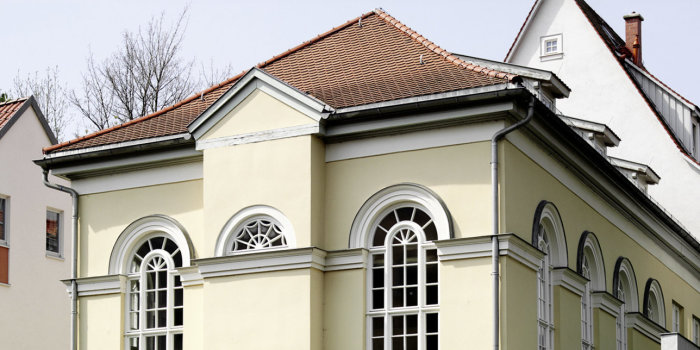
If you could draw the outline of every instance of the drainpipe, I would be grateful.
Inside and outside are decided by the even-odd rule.
[[[76,284],[77,272],[78,220],[78,192],[72,188],[57,184],[50,183],[48,179],[48,170],[43,170],[44,177],[43,181],[46,187],[71,194],[72,200],[72,209],[73,213],[72,218],[72,235],[71,280],[71,340],[70,349],[74,350],[78,349],[77,337],[78,333],[77,324],[78,319],[77,302],[77,282]]]
[[[499,318],[500,314],[499,291],[499,244],[498,240],[499,230],[499,208],[498,185],[498,141],[509,133],[529,122],[532,118],[534,110],[535,97],[532,96],[529,104],[526,118],[510,126],[499,131],[493,135],[491,142],[491,167],[493,212],[492,221],[492,266],[493,288],[493,338],[495,350],[499,350]]]

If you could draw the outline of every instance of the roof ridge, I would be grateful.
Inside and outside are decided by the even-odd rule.
[[[382,19],[404,33],[415,41],[423,45],[429,50],[442,57],[447,61],[459,67],[486,75],[492,77],[504,78],[510,81],[518,75],[507,73],[468,63],[448,51],[443,49],[433,42],[429,40],[401,22],[380,8],[378,8],[373,11]]]
[[[20,98],[9,100],[2,102],[0,102],[0,106],[3,106],[9,104],[23,102],[27,101],[30,98],[28,97],[24,97]]]
[[[76,143],[134,124],[147,120],[165,113],[206,94],[218,88],[241,78],[241,77],[250,70],[246,70],[221,83],[214,85],[175,104],[145,116],[133,119],[124,123],[113,126],[109,128],[96,131],[87,135],[41,149],[45,153]],[[310,45],[328,36],[357,22],[360,18],[365,18],[375,13],[373,12],[368,12],[339,26],[333,28],[311,39],[265,61],[259,63],[254,67],[262,68],[305,47]]]

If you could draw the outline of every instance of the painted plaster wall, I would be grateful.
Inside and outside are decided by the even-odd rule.
[[[553,291],[553,305],[555,306],[554,315],[555,328],[554,337],[554,349],[575,349],[581,347],[581,298],[567,289],[561,286],[554,286]]]
[[[516,148],[506,141],[503,148],[504,160],[502,189],[504,205],[503,218],[506,232],[514,232],[527,241],[531,241],[532,224],[536,208],[540,201],[547,200],[555,204],[563,222],[566,239],[568,258],[568,267],[575,270],[577,249],[581,234],[587,230],[595,233],[601,246],[606,274],[606,291],[612,293],[614,267],[618,257],[623,256],[630,260],[634,269],[638,291],[637,310],[642,309],[644,287],[648,278],[656,278],[662,287],[666,309],[666,324],[671,325],[671,300],[678,300],[688,310],[697,315],[700,311],[700,283],[696,280],[684,280],[673,270],[668,267],[669,263],[661,260],[665,254],[660,253],[660,248],[653,246],[643,246],[634,240],[625,232],[608,220],[600,213]],[[639,230],[637,226],[627,223],[626,227],[632,227]]]
[[[633,329],[629,332],[628,343],[628,349],[641,350],[656,350],[660,349],[660,345],[656,342],[638,331]]]
[[[500,258],[502,278],[501,291],[501,340],[504,350],[533,349],[537,348],[537,303],[532,301],[537,301],[537,275],[536,271],[509,257]],[[485,292],[490,289],[484,288]]]
[[[700,218],[697,214],[697,201],[700,196],[700,167],[687,161],[677,148],[622,67],[613,56],[573,0],[544,0],[509,62],[553,71],[573,90],[568,99],[557,101],[557,108],[567,115],[606,124],[622,139],[620,145],[609,150],[610,155],[650,165],[661,177],[660,184],[649,187],[650,194],[683,223],[697,239],[700,235]],[[540,36],[563,33],[563,59],[542,61],[540,57]],[[621,13],[617,21],[623,21]]]
[[[312,272],[306,269],[264,273],[206,279],[203,290],[203,306],[202,313],[207,316],[202,345],[196,348],[209,349],[228,349],[232,348],[251,349],[320,349],[320,330],[312,330],[314,323],[311,318],[316,312],[314,304],[323,300],[312,300],[316,293],[317,284],[323,282],[318,272]]]
[[[115,348],[119,343],[119,349],[123,348],[123,335],[124,325],[122,312],[123,308],[123,296],[116,294],[99,296],[81,297],[79,303],[79,345],[80,349],[98,349],[107,348],[105,344],[115,344],[108,347]],[[51,346],[47,348],[55,348]]]
[[[324,278],[324,311],[323,316],[324,330],[323,349],[351,350],[363,348],[365,343],[365,312],[366,308],[365,299],[365,282],[366,275],[364,270],[360,269],[342,271],[326,272]]]
[[[604,350],[617,350],[616,337],[616,318],[610,314],[598,308],[593,308],[594,343],[595,349]]]
[[[350,227],[361,206],[374,194],[385,187],[406,182],[427,186],[443,200],[452,214],[455,238],[485,235],[491,231],[489,221],[483,219],[490,216],[490,145],[487,141],[474,143],[411,151],[332,162],[326,164],[325,218],[326,246],[328,250],[347,249],[348,245]]]
[[[98,276],[108,275],[109,271],[109,259],[117,238],[129,224],[142,217],[154,214],[161,214],[169,216],[177,221],[185,228],[193,243],[198,258],[207,251],[199,252],[200,247],[206,247],[202,226],[202,180],[189,181],[151,186],[86,195],[80,196],[80,228],[79,247],[80,251],[79,270],[79,277]]]
[[[71,200],[69,195],[45,187],[42,181],[42,170],[31,161],[42,157],[41,148],[51,144],[32,108],[28,108],[0,139],[0,196],[7,197],[6,233],[9,245],[9,285],[0,284],[0,331],[1,347],[9,349],[43,349],[68,347],[70,314],[69,299],[64,285],[59,280],[70,278],[71,235]],[[46,253],[46,209],[61,211],[60,237],[63,248],[62,258],[49,257]],[[51,176],[52,183],[69,184]],[[42,329],[42,336],[37,336],[37,329]]]

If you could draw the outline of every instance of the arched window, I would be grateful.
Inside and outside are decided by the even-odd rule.
[[[110,273],[127,275],[125,330],[125,350],[154,350],[158,349],[177,350],[183,349],[184,314],[183,287],[177,268],[188,266],[194,255],[187,235],[179,224],[171,218],[157,215],[142,218],[131,224],[118,238],[110,259]]]
[[[544,350],[553,348],[554,334],[554,318],[552,272],[553,267],[566,266],[567,262],[565,236],[562,222],[556,206],[551,202],[543,201],[537,207],[533,224],[532,245],[545,254],[540,264],[537,275],[538,344],[538,349]]]
[[[650,278],[647,282],[645,288],[643,306],[643,314],[649,319],[653,321],[658,325],[665,327],[665,304],[663,295],[660,284],[656,279]]]
[[[621,257],[616,261],[615,271],[613,277],[613,293],[616,298],[622,302],[621,308],[616,323],[617,350],[627,350],[627,331],[625,318],[627,312],[638,312],[638,296],[635,273],[630,262],[627,258]]]
[[[292,248],[296,246],[294,231],[290,221],[280,212],[272,207],[259,205],[246,208],[238,212],[226,223],[219,236],[215,250],[217,256],[229,255],[267,249]]]
[[[596,235],[586,230],[581,236],[578,247],[577,260],[577,272],[588,280],[584,288],[584,292],[582,296],[581,313],[582,349],[585,350],[592,349],[594,340],[591,291],[605,291],[605,279],[604,264],[601,250]]]
[[[415,185],[399,185],[390,187],[377,193],[364,204],[353,225],[353,232],[359,234],[370,252],[370,269],[368,273],[367,320],[368,334],[367,349],[438,349],[439,298],[439,270],[437,252],[433,241],[450,236],[447,212],[431,191]],[[358,232],[358,227],[363,227],[363,233]],[[351,233],[351,247],[354,238]]]

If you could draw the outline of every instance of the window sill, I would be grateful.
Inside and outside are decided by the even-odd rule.
[[[56,253],[48,252],[46,254],[46,258],[47,258],[59,261],[65,261],[64,257],[61,255]]]
[[[0,247],[8,248],[9,249],[10,247],[8,242],[6,241],[0,241]]]
[[[563,53],[557,53],[553,54],[541,55],[540,58],[542,62],[547,61],[561,59],[563,58]]]
[[[0,287],[7,287],[7,288],[11,287],[11,284],[7,283],[4,283],[0,282]]]

